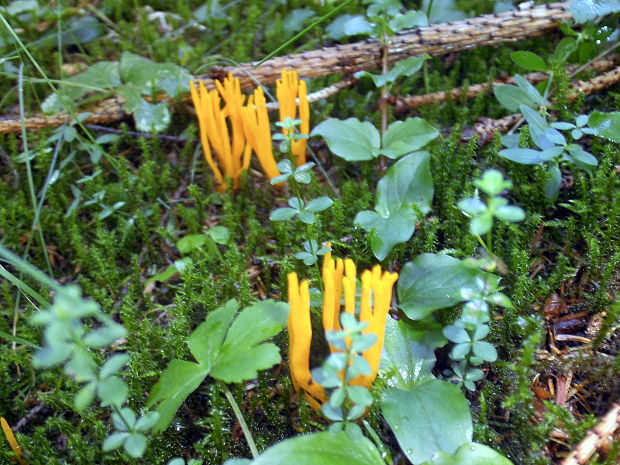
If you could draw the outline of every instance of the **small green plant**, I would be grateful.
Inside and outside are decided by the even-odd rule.
[[[498,291],[498,280],[492,279],[486,281],[482,279],[476,279],[476,288],[461,288],[461,297],[467,301],[464,305],[460,318],[454,323],[444,328],[443,333],[449,341],[454,343],[449,357],[453,360],[451,367],[456,381],[471,391],[475,390],[475,382],[481,380],[484,374],[477,366],[485,362],[494,362],[497,358],[497,351],[493,345],[483,339],[489,334],[489,303],[507,308],[511,307],[510,299]]]
[[[308,138],[308,135],[296,133],[296,127],[300,125],[301,121],[286,117],[283,122],[275,123],[285,130],[287,134],[277,133],[273,135],[273,140],[280,141],[279,150],[289,157],[281,161],[277,165],[281,174],[271,179],[271,185],[278,185],[287,181],[294,195],[287,200],[289,207],[276,208],[270,215],[270,221],[287,221],[297,218],[303,223],[309,226],[314,224],[316,220],[316,214],[329,208],[333,205],[333,200],[327,196],[323,196],[306,201],[303,197],[304,187],[312,182],[312,169],[316,163],[308,162],[298,167],[294,167],[292,161],[294,157],[292,151],[293,142],[299,140]],[[312,237],[312,230],[308,227],[308,239],[303,242],[303,251],[297,252],[294,256],[303,261],[308,267],[317,263],[318,257],[330,251],[327,247],[319,246],[318,238]]]
[[[62,364],[65,373],[82,386],[74,398],[74,407],[79,412],[89,407],[98,398],[100,407],[109,407],[112,411],[113,424],[116,431],[107,437],[103,444],[103,450],[108,451],[123,447],[127,454],[135,458],[143,456],[147,446],[149,433],[159,419],[159,412],[145,411],[139,415],[132,409],[124,406],[128,399],[128,387],[121,375],[130,358],[128,354],[115,354],[107,358],[103,364],[98,363],[95,351],[104,350],[128,334],[123,326],[115,322],[101,310],[100,305],[95,301],[82,297],[80,288],[75,285],[61,286],[5,249],[0,248],[0,254],[16,267],[29,274],[54,290],[55,294],[53,303],[32,316],[32,323],[43,327],[43,338],[44,344],[34,355],[32,363],[35,368],[49,369]]]
[[[476,236],[487,251],[492,255],[492,229],[494,219],[510,222],[519,222],[525,220],[525,212],[520,207],[508,205],[508,200],[499,195],[504,191],[512,188],[512,181],[504,179],[503,175],[498,170],[487,170],[480,179],[474,180],[474,185],[488,196],[487,202],[481,200],[478,196],[464,199],[458,202],[458,206],[463,212],[471,218],[469,228],[471,233]],[[487,234],[487,241],[485,244],[481,236]]]
[[[372,403],[372,396],[365,386],[349,384],[358,376],[371,374],[371,368],[368,362],[361,354],[377,342],[377,337],[374,333],[363,334],[364,329],[368,326],[368,322],[358,322],[354,316],[348,313],[342,313],[340,319],[343,330],[337,331],[327,331],[326,336],[328,342],[339,351],[329,355],[322,367],[314,369],[312,373],[313,379],[329,391],[329,400],[321,406],[323,414],[334,423],[329,426],[329,431],[335,433],[343,431],[353,440],[358,439],[362,436],[362,430],[356,422]]]

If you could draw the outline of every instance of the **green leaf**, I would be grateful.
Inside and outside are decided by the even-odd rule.
[[[101,406],[121,406],[127,398],[128,392],[128,386],[122,379],[117,376],[111,376],[106,378],[98,383],[98,394],[101,401]]]
[[[481,236],[485,234],[492,229],[493,221],[493,216],[492,212],[488,211],[476,216],[470,221],[470,225],[469,229],[472,234]]]
[[[212,238],[215,243],[222,245],[228,245],[230,238],[230,233],[228,229],[224,226],[214,226],[207,231],[207,234]]]
[[[290,36],[302,30],[308,21],[315,16],[316,16],[316,12],[311,9],[307,8],[297,8],[289,12],[282,22],[282,26],[284,31],[285,36]]]
[[[538,91],[527,79],[517,73],[513,78],[519,88],[525,92],[525,93],[535,104],[533,108],[535,108],[540,105],[541,106],[546,106],[546,100]],[[524,104],[530,106],[525,102],[521,102]]]
[[[596,131],[596,136],[603,137],[615,143],[620,143],[620,112],[612,112],[608,113],[597,111],[593,111],[590,115],[588,126]]]
[[[290,219],[294,217],[299,211],[299,210],[287,207],[282,207],[284,208],[279,208],[271,212],[269,219],[272,221],[285,221]]]
[[[154,433],[161,432],[169,426],[177,410],[189,395],[199,386],[209,373],[209,369],[201,365],[192,362],[177,360],[172,360],[161,376],[158,382],[154,387],[147,401],[147,407],[150,407],[159,402],[160,403],[156,409],[160,416],[158,421],[153,430]]]
[[[431,319],[416,321],[395,320],[388,317],[386,324],[384,346],[381,365],[391,377],[387,379],[388,385],[399,389],[408,390],[419,384],[434,378],[431,371],[437,361],[433,350],[444,345],[446,340],[442,333],[442,328],[439,323]]]
[[[411,28],[418,26],[428,26],[428,20],[425,14],[421,11],[410,10],[403,14],[398,14],[389,20],[390,27],[393,31],[398,32],[404,29]]]
[[[505,149],[500,151],[499,154],[502,157],[520,164],[535,164],[547,161],[554,157],[549,157],[549,154],[546,154],[542,151],[532,149],[520,148],[513,148],[511,149]]]
[[[377,186],[375,210],[382,216],[386,218],[408,205],[413,204],[424,214],[429,212],[434,193],[432,176],[430,170],[430,154],[426,151],[412,153],[404,157],[390,167],[385,176],[378,182]]]
[[[83,410],[87,407],[93,402],[96,391],[97,386],[97,382],[92,382],[85,385],[77,394],[74,399],[74,406],[78,412]]]
[[[616,0],[573,0],[568,11],[572,14],[575,21],[579,24],[592,20],[600,16],[604,16],[614,12],[620,11],[620,2]]]
[[[319,212],[324,210],[332,206],[333,202],[331,198],[325,196],[310,200],[305,206],[305,210],[312,212]]]
[[[116,373],[122,369],[128,362],[130,358],[128,354],[117,354],[109,358],[102,367],[99,374],[99,378],[106,378]]]
[[[184,237],[177,241],[176,245],[179,252],[183,254],[187,254],[196,249],[202,248],[205,244],[208,238],[203,234],[191,234]]]
[[[528,51],[515,51],[510,54],[510,57],[513,62],[529,71],[538,71],[545,72],[548,68],[546,64],[542,58],[536,54]]]
[[[514,222],[519,222],[525,220],[525,212],[520,207],[516,206],[503,206],[494,211],[494,216],[503,221]]]
[[[408,118],[403,121],[397,121],[389,125],[383,139],[383,147],[380,152],[391,158],[395,159],[424,147],[429,142],[434,139],[439,135],[439,131],[422,118]]]
[[[281,361],[278,347],[271,343],[262,342],[278,334],[287,323],[288,313],[288,304],[271,300],[266,300],[255,304],[243,310],[237,317],[230,327],[220,351],[211,371],[211,376],[225,382],[232,383],[252,379],[257,376],[257,371],[269,368]]]
[[[453,384],[436,380],[432,380],[405,391],[393,388],[387,388],[382,399],[382,412],[395,435],[402,450],[411,462],[415,465],[430,459],[438,452],[455,453],[460,446],[471,441],[473,430],[470,409],[467,401],[459,388]]]
[[[499,85],[494,88],[494,94],[502,106],[511,112],[515,112],[519,110],[519,106],[523,104],[535,108],[537,105],[535,101],[523,90],[518,87],[511,85]]]
[[[197,327],[186,341],[191,353],[200,364],[209,369],[217,357],[227,332],[239,308],[239,304],[232,298],[227,303],[212,311],[208,314],[204,322]]]
[[[128,455],[134,458],[142,457],[146,449],[147,443],[147,437],[140,433],[131,433],[127,438],[124,443],[124,448]]]
[[[170,123],[171,117],[168,104],[164,102],[165,103],[152,104],[141,99],[139,106],[133,111],[136,127],[139,131],[148,132],[160,132],[166,129]]]
[[[380,136],[378,131],[370,122],[362,122],[355,118],[350,118],[346,120],[341,120],[332,118],[323,121],[311,131],[311,136],[319,135],[323,137],[332,153],[348,161],[358,161],[371,160],[375,157],[380,146]]]
[[[118,62],[103,61],[95,64],[82,73],[76,75],[68,78],[60,83],[60,92],[66,101],[74,102],[97,89],[110,90],[115,88],[121,85]],[[55,113],[65,108],[56,94],[52,94],[46,98],[42,104],[42,110],[48,114]]]
[[[150,411],[141,416],[136,423],[134,427],[136,431],[140,431],[145,432],[149,431],[157,422],[159,418],[159,414],[156,412]]]
[[[323,432],[303,435],[282,441],[269,448],[249,464],[254,465],[345,465],[385,465],[381,455],[372,442],[366,438],[362,438],[357,441],[353,441],[344,433],[337,433]]]
[[[404,206],[394,212],[390,212],[388,217],[386,218],[373,211],[363,211],[358,213],[353,222],[360,225],[364,230],[373,232],[371,243],[371,248],[376,258],[381,261],[385,259],[395,245],[408,241],[412,236],[415,229],[415,225],[417,217],[412,208],[408,206]]]
[[[562,175],[558,163],[550,163],[547,169],[547,172],[549,176],[544,186],[545,197],[550,200],[554,200],[558,197],[562,179]]]
[[[452,306],[465,300],[461,295],[460,288],[465,287],[476,288],[476,279],[481,277],[485,279],[499,280],[496,276],[471,267],[460,260],[447,255],[437,254],[422,254],[404,266],[400,274],[397,287],[400,307],[410,319],[417,320],[424,319],[435,310]]]
[[[476,443],[468,443],[460,446],[456,453],[453,455],[439,452],[431,461],[425,461],[422,465],[509,465],[513,465],[511,461],[488,446]]]
[[[106,438],[103,443],[102,448],[103,451],[106,452],[117,449],[122,446],[126,439],[129,437],[130,433],[126,432],[115,432]]]
[[[192,78],[190,74],[184,69],[171,63],[155,63],[141,56],[128,52],[124,52],[121,57],[119,67],[121,76],[123,83],[135,86],[141,94],[149,94],[156,90],[162,90],[172,97],[176,96],[179,90],[189,91],[189,83]]]
[[[411,76],[421,69],[423,64],[426,59],[431,57],[425,53],[424,55],[411,57],[407,58],[396,63],[390,70],[383,74],[377,75],[364,71],[362,71],[355,73],[355,78],[368,77],[372,79],[376,87],[380,87],[394,82],[399,78],[403,76]]]
[[[490,343],[486,341],[477,341],[473,343],[473,353],[485,361],[490,362],[494,362],[497,358],[498,354],[494,346]]]

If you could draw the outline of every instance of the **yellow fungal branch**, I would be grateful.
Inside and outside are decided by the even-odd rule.
[[[299,80],[296,70],[282,69],[281,79],[276,81],[276,94],[279,105],[279,110],[280,122],[282,122],[288,117],[301,120],[301,124],[299,128],[300,133],[308,136],[310,125],[310,117],[309,106],[307,96],[307,89],[305,81]],[[297,166],[303,165],[306,161],[306,157],[307,139],[300,139],[292,143],[291,150],[295,158],[295,162]],[[290,131],[284,128],[282,130],[285,135]]]
[[[318,410],[321,403],[327,401],[323,388],[312,380],[310,370],[309,361],[312,332],[310,318],[310,302],[308,281],[302,281],[300,286],[296,273],[289,273],[288,278],[288,287],[290,311],[288,321],[289,345],[289,365],[293,385],[296,391],[303,389],[306,394],[306,398],[311,406]]]
[[[241,172],[249,166],[249,150],[246,146],[244,133],[241,121],[241,107],[245,98],[241,93],[238,79],[233,79],[230,75],[223,83],[217,82],[218,90],[208,91],[200,80],[198,90],[193,82],[190,84],[191,95],[199,121],[201,140],[206,160],[213,172],[219,190],[225,190],[226,187],[224,177],[230,178],[233,182],[233,188],[238,189]],[[217,156],[217,165],[211,154],[211,149]],[[226,105],[222,109],[221,102],[222,96]],[[230,132],[232,132],[232,145],[231,143]],[[229,132],[229,123],[231,128]]]
[[[19,445],[9,425],[6,420],[2,417],[0,417],[0,424],[8,442],[11,448],[15,454],[15,458],[20,465],[27,465],[27,463],[23,456],[21,447]]]
[[[297,273],[290,273],[288,277],[290,310],[288,323],[290,360],[290,372],[296,391],[303,390],[310,405],[317,410],[326,399],[324,391],[311,377],[309,363],[312,332],[310,321],[310,302],[308,281],[303,281],[299,285]],[[398,273],[383,272],[378,264],[372,270],[365,270],[361,276],[361,300],[357,316],[359,320],[369,324],[363,332],[377,335],[377,342],[362,354],[371,367],[371,374],[364,376],[359,376],[350,381],[350,385],[361,385],[369,388],[377,376],[384,340],[386,320],[389,312],[393,286],[398,278]],[[356,314],[356,266],[352,260],[333,259],[330,252],[325,255],[322,271],[323,284],[324,288],[322,321],[324,330],[340,330],[341,297],[344,293],[344,311],[351,314]],[[331,352],[335,352],[336,348],[330,347]]]
[[[280,173],[277,167],[273,153],[270,126],[264,94],[260,86],[249,99],[247,105],[241,109],[245,136],[251,148],[256,154],[262,167],[263,171],[270,179],[279,175]]]

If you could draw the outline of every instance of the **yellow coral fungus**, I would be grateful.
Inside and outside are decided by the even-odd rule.
[[[249,98],[248,103],[241,111],[245,136],[252,149],[256,154],[263,170],[270,179],[280,174],[275,161],[272,148],[271,134],[265,99],[262,89],[260,87],[255,90],[253,95]]]
[[[217,82],[218,90],[208,91],[201,80],[197,86],[192,82],[190,86],[191,94],[199,122],[201,140],[206,160],[213,172],[219,191],[226,188],[224,175],[233,181],[233,187],[238,189],[241,172],[249,166],[250,156],[250,148],[246,144],[245,137],[241,121],[241,107],[245,98],[241,93],[238,79],[234,79],[230,75],[223,83]],[[232,133],[232,146],[227,121],[230,121]],[[221,108],[221,97],[225,98],[225,106]],[[211,150],[217,155],[217,164],[212,156]]]
[[[311,379],[309,364],[311,338],[309,285],[306,280],[299,284],[296,273],[290,273],[288,277],[290,310],[288,327],[289,331],[290,372],[295,389],[305,391],[307,399],[312,407],[317,409],[326,398],[323,389]],[[362,290],[358,317],[360,321],[368,323],[365,334],[371,333],[377,335],[377,342],[362,354],[371,367],[371,374],[352,379],[350,384],[370,387],[377,375],[384,338],[386,320],[388,316],[393,286],[398,278],[398,273],[383,272],[378,264],[373,269],[364,271],[361,276]],[[341,311],[341,297],[344,293],[344,311],[355,315],[356,303],[356,267],[352,260],[333,259],[330,252],[325,255],[322,271],[323,284],[324,288],[322,321],[324,330],[340,330],[339,318]],[[330,346],[332,352],[337,350]]]
[[[308,136],[310,125],[310,117],[309,106],[307,98],[307,89],[305,81],[298,79],[297,71],[293,70],[282,69],[281,79],[276,81],[276,94],[279,105],[279,111],[280,121],[282,122],[288,117],[301,120],[301,124],[299,128],[300,133]],[[295,165],[300,166],[306,162],[306,155],[307,139],[302,139],[293,141],[291,150],[295,158]],[[286,135],[289,130],[283,127],[282,131]]]
[[[0,425],[8,441],[11,448],[15,454],[16,459],[20,465],[28,465],[22,454],[22,450],[17,441],[9,425],[3,417],[0,417]]]

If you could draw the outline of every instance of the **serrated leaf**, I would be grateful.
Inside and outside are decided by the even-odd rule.
[[[239,303],[232,298],[223,305],[209,313],[204,322],[197,327],[186,341],[191,353],[195,358],[203,367],[210,368],[217,357],[227,332],[239,308]]]
[[[257,371],[269,368],[281,360],[278,347],[271,343],[264,343],[264,341],[278,334],[287,323],[288,311],[288,304],[267,300],[255,304],[245,309],[240,313],[232,324],[211,370],[211,376],[226,382],[239,382],[257,377]]]
[[[346,120],[341,120],[332,118],[323,121],[311,131],[311,136],[319,135],[323,137],[332,153],[348,161],[359,161],[370,160],[374,158],[380,146],[380,136],[378,131],[370,122],[362,122],[355,118],[350,118]]]
[[[208,368],[192,362],[177,360],[172,360],[161,376],[158,382],[153,389],[149,397],[147,404],[149,408],[155,404],[160,402],[156,410],[160,416],[158,421],[153,430],[155,433],[164,431],[171,423],[177,410],[189,395],[199,386],[209,373]]]

